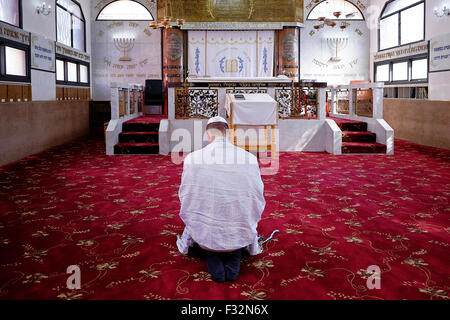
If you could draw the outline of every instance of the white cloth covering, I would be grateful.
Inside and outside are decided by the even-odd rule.
[[[181,204],[180,216],[186,226],[185,230],[182,236],[178,238],[177,245],[181,253],[187,253],[187,248],[195,242],[204,249],[212,251],[230,251],[248,247],[250,254],[261,253],[257,241],[257,226],[265,206],[264,187],[256,157],[242,149],[235,146],[223,138],[216,138],[214,142],[202,149],[192,153],[185,158],[181,184],[179,191],[179,196]]]
[[[227,83],[231,82],[248,83],[269,83],[273,82],[278,83],[290,83],[293,81],[284,75],[280,75],[276,77],[247,77],[249,78],[243,77],[198,77],[194,75],[190,75],[186,80],[193,83],[210,82],[212,83],[217,82],[222,82]]]
[[[269,94],[243,94],[245,99],[236,99],[233,94],[227,94],[224,107],[229,117],[231,113],[231,109],[233,109],[232,125],[277,125],[278,120],[277,103]]]

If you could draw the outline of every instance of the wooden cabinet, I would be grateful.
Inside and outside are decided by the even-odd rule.
[[[27,84],[23,85],[19,84],[0,84],[0,103],[13,102],[25,102],[32,101],[32,89],[31,85]],[[90,88],[80,87],[68,87],[56,86],[56,100],[90,100]]]
[[[6,102],[7,96],[7,85],[5,84],[0,84],[0,102]]]
[[[56,90],[56,99],[59,100],[90,100],[90,88],[70,87],[58,87],[57,85]]]

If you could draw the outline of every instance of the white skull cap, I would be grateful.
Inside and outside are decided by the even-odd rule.
[[[208,120],[207,125],[211,124],[212,123],[220,122],[223,123],[228,124],[226,120],[222,117],[218,116],[214,117],[213,117]]]

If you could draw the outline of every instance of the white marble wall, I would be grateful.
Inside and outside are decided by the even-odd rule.
[[[301,79],[313,79],[326,82],[330,85],[344,85],[353,80],[370,80],[370,61],[369,57],[370,37],[369,29],[367,25],[367,21],[359,21],[345,20],[348,25],[346,29],[341,29],[340,27],[343,21],[336,21],[337,25],[335,27],[327,26],[317,30],[313,27],[321,23],[315,20],[305,20],[314,6],[311,6],[310,1],[305,1],[305,15],[304,28],[301,28],[300,41],[300,71]],[[343,46],[338,47],[338,57],[342,59],[339,61],[332,61],[331,58],[336,56],[336,49],[332,46],[330,38],[345,38]],[[358,7],[365,16],[369,4],[369,0],[350,1]]]
[[[327,120],[280,119],[278,127],[279,142],[277,147],[279,152],[292,152],[296,151],[313,152],[322,152],[327,151],[334,154],[340,154],[340,150],[341,142],[335,140],[335,136],[342,136],[340,129],[336,135],[328,127]],[[206,146],[208,142],[203,136],[206,128],[207,120],[195,119],[179,119],[173,120],[169,119],[165,121],[164,130],[160,130],[160,146],[161,154],[167,154],[175,149],[177,152],[182,145],[184,152],[189,152],[194,151]],[[187,131],[191,135],[186,135]]]

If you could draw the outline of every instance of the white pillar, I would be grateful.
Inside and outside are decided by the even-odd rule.
[[[126,115],[130,115],[130,106],[131,100],[130,102],[131,94],[131,87],[129,86],[128,85],[126,89],[127,91],[127,100],[126,111]]]
[[[354,95],[356,92],[352,86],[349,86],[348,91],[349,89],[349,116],[352,117],[355,115],[354,104],[354,100],[355,102],[356,98]]]
[[[377,83],[375,87],[374,89],[373,87],[373,118],[376,119],[383,119],[383,102],[384,88],[384,84],[382,83]]]
[[[174,120],[175,118],[175,88],[173,87],[169,87],[168,90],[168,119],[170,120]]]
[[[337,95],[337,90],[335,89],[331,89],[330,100],[331,98],[331,112],[334,116],[336,113],[336,109],[337,103],[336,99]]]
[[[111,119],[114,120],[119,119],[119,90],[118,86],[114,83],[112,83],[111,86]]]

